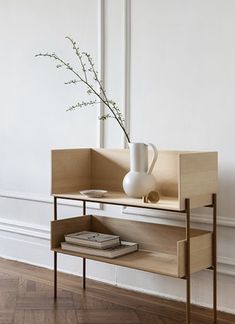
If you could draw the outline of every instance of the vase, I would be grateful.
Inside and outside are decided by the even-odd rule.
[[[156,190],[156,183],[155,179],[152,174],[151,174],[157,160],[158,153],[156,148],[152,143],[147,144],[141,143],[129,143],[130,155],[130,171],[126,175],[123,180],[123,188],[125,193],[130,197],[136,198],[140,198],[146,195],[151,191]],[[153,149],[153,159],[149,167],[148,165],[148,145]]]

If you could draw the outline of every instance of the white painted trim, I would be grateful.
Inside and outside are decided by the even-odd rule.
[[[174,301],[185,302],[185,298],[182,297],[182,298],[176,295],[172,294],[171,295],[157,292],[152,291],[152,290],[140,288],[137,288],[131,285],[119,283],[116,286],[120,288],[126,289],[132,291],[139,292],[150,295]],[[212,308],[212,305],[208,303],[196,302],[192,301],[192,304],[195,305],[201,306],[207,308]],[[234,309],[232,309],[224,307],[220,307],[219,310],[220,311],[233,314],[235,313]],[[94,278],[94,280],[100,281],[98,280]],[[92,277],[89,278],[93,279]]]
[[[157,211],[144,209],[140,209],[127,207],[123,209],[123,214],[138,215],[150,217],[161,220],[166,220],[176,222],[181,222],[185,220],[185,215],[180,213],[173,213],[161,211]],[[196,213],[192,212],[191,215],[191,221],[195,223],[204,224],[212,224],[212,215],[200,213]],[[218,226],[231,227],[235,227],[235,220],[231,218],[222,216],[218,216],[217,219],[217,224]]]
[[[20,222],[16,220],[9,220],[4,218],[0,218],[0,231],[15,233],[26,236],[31,236],[29,237],[44,239],[49,241],[50,239],[50,232],[49,227],[24,222]]]
[[[102,81],[104,85],[105,79],[105,9],[104,4],[105,6],[104,0],[99,0],[98,5],[98,56],[97,60],[98,72],[100,80]],[[104,121],[98,119],[97,138],[97,147],[99,148],[103,148],[104,146]],[[104,105],[102,101],[99,105],[99,108],[97,114],[97,118],[104,114]]]
[[[53,197],[46,195],[32,193],[18,192],[10,191],[0,190],[0,198],[14,199],[18,200],[36,202],[40,203],[53,204]],[[70,206],[82,208],[82,201],[66,200],[59,199],[57,203],[58,203],[58,205]],[[98,203],[87,203],[87,208],[98,210],[102,209],[102,205]]]
[[[235,276],[235,259],[230,258],[222,256],[217,258],[219,266],[218,272],[224,275],[233,276]]]
[[[218,259],[219,263],[224,264],[235,266],[235,259],[230,258],[226,257],[219,257]]]
[[[126,123],[126,129],[130,136],[130,79],[131,57],[131,1],[129,0],[125,0],[124,3],[124,57],[124,86],[123,107],[123,112]],[[127,147],[127,142],[124,134],[123,141],[123,148]]]
[[[5,198],[21,200],[31,201],[36,202],[45,203],[49,204],[53,202],[53,198],[49,196],[45,195],[31,193],[19,192],[12,191],[0,190],[0,196],[1,198]]]

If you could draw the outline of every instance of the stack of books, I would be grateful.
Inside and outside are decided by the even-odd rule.
[[[137,243],[121,241],[120,236],[101,233],[85,231],[79,232],[65,235],[65,242],[61,242],[61,249],[76,252],[83,254],[87,254],[110,258],[115,258],[135,251],[139,248]]]

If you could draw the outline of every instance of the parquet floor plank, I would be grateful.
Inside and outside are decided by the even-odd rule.
[[[17,311],[17,309],[14,313],[14,315],[13,324],[24,324],[24,310]]]
[[[105,310],[100,309],[96,310],[81,310],[77,311],[78,323],[91,324],[140,324],[140,322],[137,315],[136,314],[133,310],[124,310],[126,309],[120,310],[111,310],[107,309]]]
[[[0,258],[0,324],[185,324],[185,304],[123,289],[102,283],[87,279],[87,289],[83,291],[81,278],[66,274],[58,273],[58,297],[56,302],[53,297],[53,274],[51,270],[46,269],[14,261],[5,260]],[[212,312],[210,310],[192,305],[192,324],[212,324]],[[235,315],[218,312],[218,324],[235,324]]]

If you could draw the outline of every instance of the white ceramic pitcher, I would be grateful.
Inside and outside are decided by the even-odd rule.
[[[131,197],[136,198],[140,198],[146,195],[151,191],[156,189],[156,183],[155,179],[152,174],[151,174],[157,159],[158,153],[156,148],[152,143],[147,144],[141,143],[129,143],[130,153],[130,171],[126,175],[123,180],[123,188],[126,194]],[[154,154],[152,162],[148,168],[148,144],[153,150]]]

